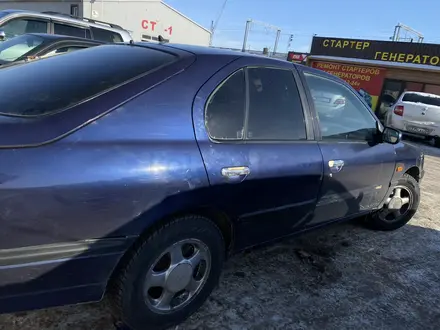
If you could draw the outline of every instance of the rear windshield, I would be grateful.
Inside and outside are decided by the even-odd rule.
[[[56,56],[21,65],[0,69],[0,78],[2,82],[0,90],[0,114],[20,116],[37,116],[60,111],[145,73],[176,60],[176,56],[160,51],[137,46],[123,45],[103,45],[69,53],[61,56]]]
[[[436,97],[432,96],[428,96],[420,94],[412,93],[409,93],[405,94],[402,100],[402,101],[407,102],[422,103],[427,105],[440,106],[440,96]]]

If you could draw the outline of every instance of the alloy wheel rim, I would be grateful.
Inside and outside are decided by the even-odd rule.
[[[387,199],[382,209],[379,213],[380,219],[388,222],[392,222],[397,221],[407,214],[412,208],[413,202],[413,194],[410,189],[404,186],[400,185],[394,188],[391,194]]]
[[[150,309],[157,313],[170,313],[182,308],[190,303],[193,299],[201,290],[209,275],[211,267],[211,254],[205,243],[195,239],[185,239],[174,244],[165,250],[155,261],[146,274],[144,288],[144,298],[145,302]]]

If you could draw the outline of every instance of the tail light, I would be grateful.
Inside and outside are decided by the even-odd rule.
[[[345,103],[345,99],[343,98],[338,98],[340,99],[337,99],[334,101],[334,105],[344,105]]]
[[[398,115],[399,116],[403,116],[404,111],[404,107],[403,105],[399,105],[395,107],[394,110],[394,114]]]

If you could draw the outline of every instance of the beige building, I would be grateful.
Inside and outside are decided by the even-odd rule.
[[[165,3],[159,0],[144,0],[140,1],[132,0],[95,0],[77,1],[73,0],[67,1],[43,1],[35,0],[19,1],[21,0],[10,1],[0,0],[0,10],[9,9],[22,9],[36,11],[54,11],[113,23],[121,26],[131,32],[135,41],[156,41],[159,35],[170,42],[197,45],[208,46],[211,36],[211,32]]]

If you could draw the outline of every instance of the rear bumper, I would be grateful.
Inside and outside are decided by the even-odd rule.
[[[388,126],[401,131],[403,135],[412,136],[418,138],[429,138],[440,137],[440,128],[438,124],[431,123],[427,124],[421,122],[404,120],[404,119],[393,114],[389,114],[386,120],[386,126]],[[407,130],[407,126],[412,126],[416,128],[419,128],[423,130],[429,130],[428,135],[423,132],[416,132]]]

